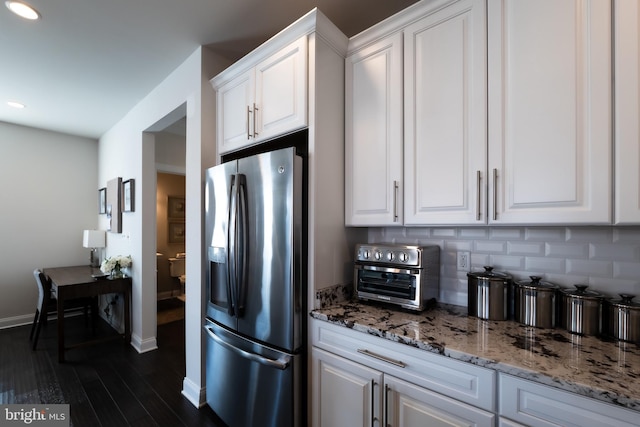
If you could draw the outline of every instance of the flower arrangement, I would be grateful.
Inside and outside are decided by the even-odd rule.
[[[100,268],[102,272],[106,274],[110,274],[114,277],[123,277],[122,269],[125,268],[130,267],[132,263],[132,260],[130,255],[127,256],[117,255],[105,259],[102,263]]]

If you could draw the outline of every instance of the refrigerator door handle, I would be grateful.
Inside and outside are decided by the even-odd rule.
[[[260,355],[243,350],[234,346],[215,334],[211,327],[204,327],[210,337],[219,344],[241,356],[252,361],[281,370],[284,370],[288,368],[290,364],[291,359],[288,355],[282,360],[276,360],[267,358]]]
[[[237,218],[237,175],[231,175],[231,181],[229,199],[229,212],[227,236],[227,246],[228,246],[226,263],[228,267],[227,294],[229,305],[228,314],[235,317],[236,299],[236,294],[235,290],[237,286],[236,283],[237,279],[236,262]]]
[[[237,235],[236,269],[236,312],[238,317],[242,317],[244,312],[246,296],[247,280],[248,275],[246,270],[248,263],[247,259],[249,246],[248,245],[248,210],[246,192],[246,176],[242,174],[237,174],[237,217],[238,223],[236,231]]]

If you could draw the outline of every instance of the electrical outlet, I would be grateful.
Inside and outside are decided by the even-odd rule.
[[[458,251],[457,254],[457,270],[460,271],[469,272],[470,270],[470,252],[466,251]]]

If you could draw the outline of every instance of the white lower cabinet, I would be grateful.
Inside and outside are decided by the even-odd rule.
[[[534,427],[611,427],[640,426],[640,414],[636,411],[556,388],[464,362],[341,326],[315,319],[311,320],[312,354],[312,427],[386,427],[463,426]]]
[[[495,426],[495,371],[479,367],[435,354],[324,322],[312,320],[312,329],[312,423],[313,427],[363,426],[388,427],[435,426]]]
[[[489,427],[494,425],[494,414],[471,406],[395,377],[314,347],[312,352],[313,368],[313,423],[313,427],[358,426],[414,427],[433,426],[484,426]]]
[[[438,426],[484,426],[489,427],[494,425],[494,414],[488,412],[447,397],[416,385],[385,374],[384,379],[385,394],[384,401],[384,426],[411,427]]]
[[[640,417],[637,412],[564,391],[537,383],[504,374],[499,374],[499,400],[500,426],[511,426],[523,424],[534,427],[564,426],[571,427],[599,427],[608,426],[612,427],[635,426],[640,425]],[[503,417],[508,419],[503,422]],[[515,424],[508,420],[514,420]]]
[[[372,426],[374,421],[380,421],[380,388],[383,376],[381,372],[313,347],[312,353],[313,375],[313,426],[320,427],[348,426],[355,427]]]

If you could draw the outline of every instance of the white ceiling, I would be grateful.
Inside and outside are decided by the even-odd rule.
[[[26,0],[42,14],[41,21],[31,22],[15,16],[3,5],[0,12],[0,121],[94,138],[98,138],[118,121],[202,44],[234,60],[242,56],[316,6],[349,37],[416,2],[416,0],[104,0]],[[19,110],[6,105],[9,100],[25,103],[26,108]]]

